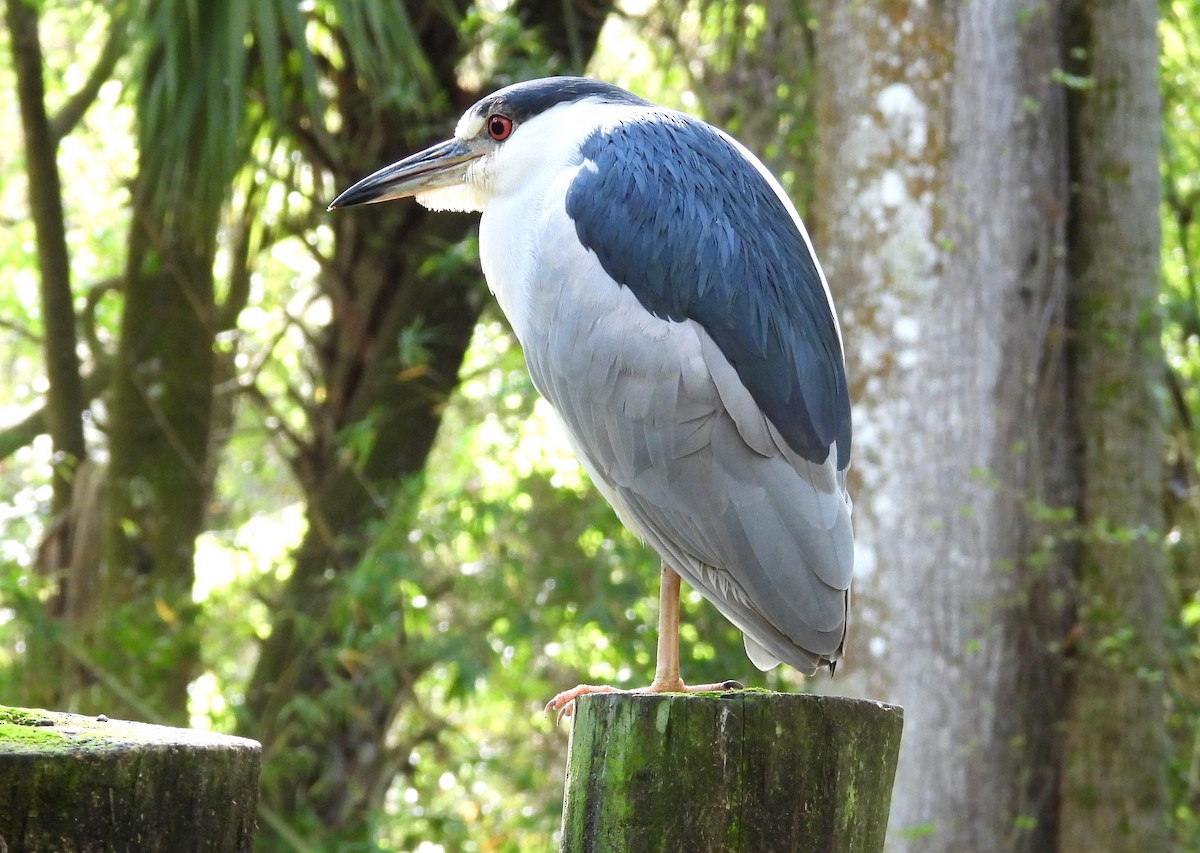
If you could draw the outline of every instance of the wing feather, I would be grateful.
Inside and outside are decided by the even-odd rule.
[[[844,638],[852,561],[851,506],[835,467],[836,446],[822,465],[798,457],[764,416],[708,333],[693,320],[675,321],[652,317],[629,290],[612,281],[593,255],[565,236],[571,221],[560,211],[547,215],[541,242],[556,246],[554,264],[544,264],[526,292],[535,332],[522,341],[533,382],[555,409],[587,471],[625,523],[745,633],[749,658],[760,667],[782,659],[805,673],[840,656]]]
[[[651,107],[637,107],[602,125],[584,139],[579,153],[584,161],[565,186],[567,213],[575,225],[575,238],[595,253],[610,278],[633,291],[646,312],[675,321],[694,320],[705,328],[761,411],[766,412],[794,451],[815,462],[823,461],[832,446],[838,451],[837,467],[846,468],[851,451],[851,418],[840,336],[826,284],[799,216],[778,183],[750,152],[725,134],[694,118]]]

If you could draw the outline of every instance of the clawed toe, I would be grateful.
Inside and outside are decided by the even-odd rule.
[[[653,684],[644,688],[633,690],[625,690],[607,685],[594,685],[582,684],[557,694],[544,707],[545,715],[555,713],[556,725],[561,724],[562,720],[573,716],[575,699],[582,695],[598,693],[654,693],[677,692],[717,692],[743,690],[744,686],[740,681],[732,680],[701,685],[685,686],[681,680],[666,686],[657,681]]]
[[[545,706],[544,713],[548,715],[552,712],[556,712],[556,725],[561,723],[563,719],[572,716],[574,708],[574,700],[579,696],[594,693],[604,693],[623,692],[617,688],[606,685],[592,685],[582,684],[571,689],[561,692],[552,698]]]

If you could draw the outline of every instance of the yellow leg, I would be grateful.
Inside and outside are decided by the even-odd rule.
[[[557,720],[572,714],[574,698],[589,693],[627,692],[636,693],[695,692],[708,692],[739,689],[743,686],[735,680],[694,686],[685,686],[680,673],[679,635],[680,621],[680,577],[664,560],[661,564],[656,667],[654,679],[648,687],[626,691],[611,686],[582,684],[556,695],[545,707],[546,713],[557,712]]]
[[[645,692],[681,692],[686,689],[680,674],[679,636],[680,624],[680,598],[681,578],[664,560],[661,564],[656,667],[654,679]]]

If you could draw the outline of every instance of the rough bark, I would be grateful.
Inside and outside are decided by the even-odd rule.
[[[892,810],[893,850],[1048,850],[1054,841],[1057,728],[1063,690],[1060,660],[1067,586],[1058,507],[1073,505],[1074,472],[1066,421],[1064,226],[1066,209],[1065,98],[1051,77],[1060,62],[1055,4],[983,2],[965,3],[821,3],[817,46],[821,159],[815,204],[821,209],[816,243],[842,316],[855,409],[856,620],[834,688],[904,705],[906,728]]]
[[[1071,34],[1077,85],[1073,92],[1076,191],[1070,243],[1074,318],[1075,387],[1083,445],[1082,552],[1078,570],[1077,622],[1075,626],[1059,850],[1072,853],[1094,850],[1099,840],[1106,851],[1167,850],[1169,845],[1166,775],[1169,749],[1165,734],[1165,558],[1162,549],[1163,428],[1161,399],[1163,368],[1157,311],[1160,236],[1158,154],[1160,133],[1155,2],[1097,2],[1074,3]]]
[[[109,478],[103,530],[103,617],[84,644],[96,647],[96,663],[112,672],[125,674],[163,720],[186,720],[187,688],[200,660],[192,596],[194,541],[201,530],[209,497],[216,321],[214,262],[221,205],[237,164],[213,153],[238,133],[235,127],[214,134],[207,131],[240,111],[228,108],[225,91],[197,95],[217,75],[214,42],[219,36],[228,4],[209,4],[197,16],[179,11],[169,38],[158,34],[146,48],[138,101],[139,168],[131,190],[132,214],[122,295],[123,308],[109,396]],[[191,88],[172,89],[176,75],[185,75]],[[163,17],[165,3],[146,12]],[[176,92],[172,102],[161,101],[164,92]],[[136,710],[110,705],[119,714]],[[183,125],[196,131],[181,135]]]
[[[196,257],[178,248],[146,246],[144,230],[131,239],[131,260],[111,395],[109,487],[105,510],[102,593],[107,604],[96,645],[105,652],[97,661],[115,672],[126,671],[137,660],[138,682],[153,686],[147,697],[166,720],[185,720],[188,686],[199,660],[192,599],[194,541],[201,530],[210,486],[208,453],[213,392],[212,329],[213,296],[212,257]],[[163,220],[152,211],[134,210],[135,229],[158,230]],[[148,661],[144,646],[150,641],[157,648]]]
[[[67,853],[134,849],[148,853],[249,853],[253,848],[260,748],[254,741],[210,733],[95,717],[0,707],[0,787],[4,792],[4,808],[0,810],[0,849],[38,853]]]
[[[562,851],[686,851],[722,853],[792,851],[879,853],[883,848],[903,720],[901,708],[863,700],[740,691],[722,695],[662,695],[596,694],[578,699],[572,726],[563,822]]]
[[[71,496],[71,475],[75,465],[86,457],[81,413],[84,403],[70,273],[70,261],[66,243],[62,190],[57,163],[58,140],[46,111],[42,53],[38,30],[38,6],[21,0],[6,0],[6,11],[23,130],[29,204],[36,235],[43,326],[43,350],[49,384],[43,421],[52,439],[56,457],[53,476],[53,511],[61,512],[69,505]]]

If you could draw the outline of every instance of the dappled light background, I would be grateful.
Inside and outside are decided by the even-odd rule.
[[[61,183],[73,337],[51,339],[31,199],[50,190],[29,184],[13,30],[18,0],[8,0],[10,27],[0,32],[0,691],[0,701],[227,731],[263,739],[265,747],[261,850],[527,851],[553,849],[558,831],[567,733],[541,712],[547,698],[579,681],[641,687],[653,675],[658,559],[619,524],[585,476],[549,409],[532,388],[517,344],[481,279],[470,217],[429,218],[412,203],[328,214],[324,206],[351,181],[450,132],[459,113],[480,95],[516,78],[585,71],[725,127],[763,157],[798,204],[822,255],[841,238],[816,187],[821,164],[849,154],[823,140],[815,53],[830,4],[655,1],[596,3],[222,0],[208,5],[201,34],[189,31],[184,6],[163,0],[47,1],[27,6],[40,34],[45,96]],[[1167,684],[1169,830],[1179,849],[1200,848],[1200,578],[1197,450],[1200,446],[1200,7],[1161,1],[1159,82],[1163,102],[1161,336],[1165,530],[1152,546],[1167,559],[1166,668],[1146,677]],[[745,658],[740,634],[686,587],[682,636],[683,677],[799,692],[815,686],[784,666],[761,674]],[[869,668],[885,658],[875,582],[866,582],[844,666],[853,690],[873,691],[889,677]],[[203,317],[193,342],[129,319],[150,293],[174,294]],[[1064,529],[1063,507],[1042,505],[1033,551],[1060,562],[1087,534]],[[865,310],[842,325],[847,345],[875,364],[891,358]],[[82,388],[74,399],[56,397],[46,358],[64,345],[78,354]],[[81,412],[86,458],[65,456],[48,420],[52,407]],[[934,819],[900,828],[897,844],[938,838]],[[188,382],[212,389],[198,415],[179,414],[176,400],[195,401]],[[175,481],[155,479],[163,459],[186,458]],[[893,504],[870,511],[895,520],[907,507]],[[196,498],[194,508],[174,506],[181,491]],[[909,38],[915,24],[903,19],[893,29]],[[1059,84],[1087,88],[1065,70]]]

